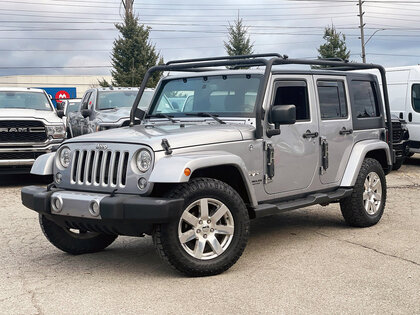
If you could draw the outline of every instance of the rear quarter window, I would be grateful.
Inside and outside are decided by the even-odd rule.
[[[374,82],[370,81],[353,81],[352,85],[353,107],[353,111],[356,117],[361,119],[365,118],[378,117],[382,114],[379,109],[378,98],[375,87]]]

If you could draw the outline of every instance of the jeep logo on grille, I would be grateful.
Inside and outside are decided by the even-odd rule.
[[[21,133],[28,132],[28,129],[30,128],[0,128],[0,132],[5,133]]]
[[[96,147],[97,150],[107,150],[108,146],[104,144],[97,144]]]

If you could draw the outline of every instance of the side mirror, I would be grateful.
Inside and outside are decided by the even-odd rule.
[[[65,115],[65,114],[64,110],[57,110],[57,115],[59,118],[63,118]]]
[[[274,135],[280,135],[280,125],[288,125],[296,123],[296,105],[274,105],[271,109],[269,116],[269,122],[275,124],[275,129],[267,130],[267,136],[270,137]]]
[[[89,117],[90,115],[91,117],[92,111],[91,109],[82,109],[81,111],[81,115],[85,118]]]
[[[64,102],[57,102],[56,105],[57,110],[64,110]]]

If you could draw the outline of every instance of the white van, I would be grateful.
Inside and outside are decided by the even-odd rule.
[[[389,98],[391,112],[406,121],[410,139],[409,144],[411,154],[412,153],[420,153],[420,65],[414,65],[412,66],[386,68],[387,86],[388,86]],[[380,82],[382,81],[378,71],[369,70],[364,72],[376,73]]]

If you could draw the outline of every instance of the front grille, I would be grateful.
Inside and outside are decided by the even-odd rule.
[[[40,121],[0,121],[0,143],[9,143],[32,142],[45,142],[47,139],[47,135],[46,130],[44,124]]]
[[[402,140],[403,132],[400,122],[394,122],[392,123],[393,131],[393,142],[397,143],[401,141]]]
[[[122,188],[126,186],[128,164],[129,156],[129,152],[125,151],[95,150],[76,150],[73,154],[73,159],[71,173],[71,184],[80,185]]]
[[[36,159],[40,156],[44,154],[44,152],[0,152],[0,160],[13,160]]]

